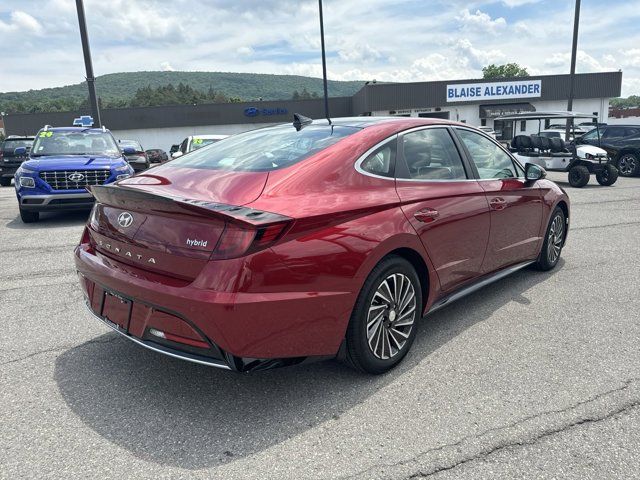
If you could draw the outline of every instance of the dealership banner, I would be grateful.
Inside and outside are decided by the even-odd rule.
[[[447,102],[456,102],[503,99],[528,98],[541,97],[541,80],[524,80],[518,81],[483,83],[457,84],[447,85]]]

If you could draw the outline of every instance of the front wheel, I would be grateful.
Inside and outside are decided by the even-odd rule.
[[[571,168],[568,175],[568,179],[571,186],[577,188],[581,188],[585,186],[589,182],[590,174],[588,168],[582,165],[578,165]]]
[[[347,361],[351,366],[361,371],[373,374],[381,374],[396,366],[405,357],[413,342],[416,334],[416,323],[421,318],[422,304],[422,296],[421,283],[413,266],[403,258],[393,255],[382,260],[373,270],[367,279],[357,299],[346,333]]]
[[[600,171],[596,174],[596,178],[598,183],[603,186],[611,186],[617,181],[618,177],[618,171],[612,164],[607,164],[604,169]]]
[[[540,254],[535,265],[537,269],[544,271],[553,269],[558,263],[564,243],[566,232],[566,218],[562,209],[557,206],[550,218],[550,222],[546,231],[545,238]]]
[[[617,168],[621,176],[625,177],[629,177],[640,174],[640,162],[637,156],[630,153],[622,154],[617,163]]]
[[[39,219],[39,212],[35,211],[30,211],[21,209],[19,210],[21,219],[23,223],[34,223],[38,221]]]

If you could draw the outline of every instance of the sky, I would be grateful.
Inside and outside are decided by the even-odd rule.
[[[482,66],[512,62],[525,66],[531,74],[569,73],[574,0],[324,0],[325,35],[329,78],[337,80],[420,81],[480,78]],[[166,70],[248,72],[321,76],[320,43],[316,0],[84,0],[96,76],[113,72]],[[74,0],[0,0],[0,92],[34,89],[80,83],[85,74]],[[622,96],[640,93],[640,0],[582,0],[577,66],[577,73],[623,70]]]

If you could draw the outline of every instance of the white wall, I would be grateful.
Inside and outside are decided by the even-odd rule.
[[[473,126],[481,126],[481,120],[479,114],[479,103],[473,103],[468,105],[448,106],[441,106],[441,112],[450,112],[450,120],[464,122]],[[608,118],[609,98],[603,98],[601,99],[578,99],[573,101],[573,111],[581,113],[591,114],[594,112],[598,112],[600,122],[607,122]],[[513,103],[527,102],[531,103],[536,109],[536,111],[566,111],[567,107],[567,101],[537,101],[534,99],[515,99]],[[526,132],[520,132],[520,124],[518,126],[516,134],[533,134],[538,132],[538,121],[529,121],[526,125]],[[380,111],[371,113],[374,115],[388,115],[390,111]],[[493,127],[493,119],[487,119],[487,126]],[[412,112],[411,116],[418,116],[418,112]],[[420,105],[413,108],[416,109],[421,109]],[[587,119],[577,122],[589,121]],[[429,110],[435,111],[435,107]],[[542,126],[544,129],[544,121]]]
[[[609,117],[608,124],[619,124],[636,125],[640,125],[640,117],[636,117],[630,116],[631,117],[617,118],[613,117]]]
[[[125,139],[136,140],[140,142],[144,149],[159,148],[169,152],[171,145],[181,143],[183,139],[190,135],[207,134],[225,134],[229,135],[243,132],[272,125],[276,125],[276,123],[269,123],[259,124],[254,123],[250,124],[219,125],[205,126],[178,127],[122,130],[111,130],[116,139]]]

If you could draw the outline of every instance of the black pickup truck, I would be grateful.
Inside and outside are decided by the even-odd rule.
[[[16,171],[23,161],[29,159],[29,153],[34,141],[34,137],[28,136],[9,136],[2,142],[0,142],[0,186],[9,186]],[[15,149],[20,147],[25,147],[27,151],[24,155],[15,155]]]

